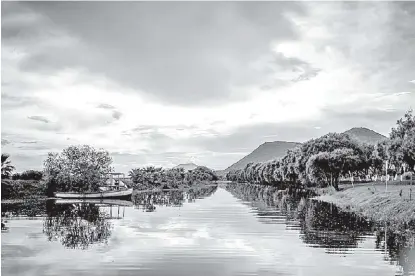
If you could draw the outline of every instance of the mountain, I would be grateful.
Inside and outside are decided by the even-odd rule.
[[[186,171],[193,170],[199,166],[193,163],[187,163],[185,164],[180,164],[174,167],[175,168],[182,168]]]
[[[352,128],[342,133],[347,134],[353,138],[361,142],[371,144],[375,144],[386,139],[388,139],[387,137],[367,128],[360,127],[358,128]]]
[[[252,162],[256,163],[259,162],[263,162],[282,157],[286,154],[287,150],[294,148],[301,144],[294,142],[277,141],[273,142],[266,142],[262,144],[256,149],[251,153],[240,160],[226,169],[224,172],[225,173],[229,171],[244,168],[248,163]]]

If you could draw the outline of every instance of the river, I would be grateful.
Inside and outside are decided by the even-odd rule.
[[[286,197],[277,198],[254,186],[229,185],[181,192],[177,191],[139,194],[131,201],[135,204],[107,205],[29,201],[24,203],[2,204],[2,212],[9,216],[6,223],[8,230],[2,231],[1,239],[2,249],[2,275],[168,275],[172,276],[217,275],[302,275],[306,276],[339,275],[362,276],[415,275],[415,251],[413,233],[395,234],[383,227],[351,214],[339,211],[335,206],[310,200]]]

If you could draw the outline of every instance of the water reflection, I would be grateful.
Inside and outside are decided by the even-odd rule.
[[[49,241],[54,241],[59,240],[65,247],[75,249],[75,248],[86,249],[92,244],[97,243],[106,243],[111,234],[111,230],[112,226],[108,219],[108,214],[99,208],[101,207],[89,203],[67,204],[55,204],[55,202],[47,202],[47,216],[44,222],[44,231]]]
[[[300,239],[309,246],[324,248],[327,254],[343,254],[353,253],[353,248],[358,248],[360,243],[369,236],[376,236],[376,250],[387,252],[384,259],[390,263],[401,266],[403,275],[415,274],[415,250],[414,246],[415,234],[415,225],[407,225],[399,229],[388,229],[387,225],[380,225],[351,213],[341,211],[335,205],[306,199],[307,194],[286,195],[271,187],[262,187],[258,185],[244,185],[228,184],[226,188],[231,194],[249,204],[255,211],[259,221],[266,223],[285,223],[288,229],[296,229],[300,231]]]
[[[410,275],[411,272],[415,272],[415,232],[411,231],[407,229],[403,229],[391,231],[384,231],[389,227],[385,226],[386,227],[381,228],[376,231],[376,249],[386,251],[388,255],[385,256],[385,260],[392,264],[396,264],[402,267],[403,275]]]
[[[126,206],[130,205],[137,209],[141,209],[148,212],[152,212],[156,211],[157,206],[167,206],[178,207],[183,206],[184,201],[193,202],[198,199],[210,196],[217,190],[217,186],[208,186],[202,188],[194,189],[190,189],[186,191],[175,190],[156,192],[138,193],[133,196],[132,203],[119,200],[90,201],[74,200],[49,200],[43,201],[29,200],[21,202],[2,204],[2,220],[7,222],[6,217],[12,217],[15,219],[44,219],[43,232],[49,241],[58,241],[67,248],[76,249],[86,249],[93,244],[106,244],[111,235],[111,231],[113,227],[112,220],[117,219],[123,219]]]
[[[194,189],[189,189],[185,191],[176,190],[152,192],[140,193],[132,195],[132,201],[136,209],[141,209],[147,212],[152,212],[156,211],[157,205],[162,206],[179,207],[183,206],[184,202],[192,203],[197,199],[199,199],[211,196],[217,189],[217,185]]]
[[[30,215],[33,220],[10,221],[10,233],[2,234],[2,271],[8,275],[188,275],[200,274],[224,276],[255,275],[340,275],[344,276],[359,275],[371,276],[378,275],[414,275],[414,249],[411,235],[402,236],[400,231],[393,236],[389,225],[387,229],[385,242],[385,227],[342,212],[333,206],[305,199],[306,192],[291,196],[276,193],[275,189],[249,185],[243,186],[229,186],[225,189],[213,187],[183,191],[166,191],[155,193],[140,193],[133,197],[132,202],[115,205],[99,203],[55,202],[37,202],[33,207],[38,213],[30,211],[27,203],[21,204],[21,208],[8,206],[10,213]]]

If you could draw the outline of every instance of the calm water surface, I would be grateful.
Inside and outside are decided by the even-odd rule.
[[[341,212],[331,205],[301,199],[278,198],[257,187],[229,185],[217,188],[212,187],[186,192],[173,191],[141,194],[133,199],[134,206],[107,205],[49,202],[27,202],[23,204],[2,204],[2,211],[13,214],[7,219],[8,232],[2,232],[2,275],[169,275],[173,276],[198,275],[342,275],[415,275],[415,260],[414,237],[412,233],[394,234],[361,218]]]

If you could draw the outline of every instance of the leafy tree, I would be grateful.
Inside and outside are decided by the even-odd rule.
[[[393,158],[395,165],[401,165],[401,163],[406,163],[412,171],[414,170],[415,162],[414,154],[415,134],[415,117],[412,110],[410,110],[405,113],[404,117],[397,121],[397,126],[391,130],[390,137],[390,154]]]
[[[413,127],[409,130],[408,130],[403,139],[402,143],[403,161],[413,170],[414,170],[415,164],[415,127]]]
[[[67,191],[82,192],[87,192],[98,191],[99,187],[106,181],[106,175],[112,171],[111,165],[112,160],[108,152],[102,149],[97,150],[92,147],[87,145],[81,146],[71,146],[65,149],[60,153],[49,153],[47,158],[44,163],[44,173],[47,180],[48,188],[48,193],[51,194],[56,191],[69,192]]]
[[[363,150],[360,144],[356,141],[350,138],[350,136],[346,134],[330,133],[319,138],[310,140],[306,142],[301,146],[300,155],[298,162],[299,177],[302,183],[305,184],[309,183],[310,181],[307,176],[306,164],[307,164],[309,158],[321,152],[325,152],[329,153],[338,149],[348,149],[352,150],[353,154],[359,156],[363,156]]]
[[[349,171],[356,171],[361,164],[361,156],[355,154],[355,152],[351,149],[344,148],[340,148],[335,150],[331,152],[321,152],[312,156],[312,157],[308,159],[306,167],[308,178],[312,181],[310,182],[319,183],[325,185],[329,184],[338,190],[339,178],[348,174]]]
[[[283,173],[285,177],[286,180],[295,185],[298,181],[299,175],[299,162],[301,151],[300,147],[296,147],[296,148],[287,151],[287,154],[282,158],[283,168]]]
[[[7,154],[2,154],[1,157],[1,178],[4,179],[9,179],[13,170],[15,169],[15,167],[11,165],[11,161],[9,159],[10,156]]]

